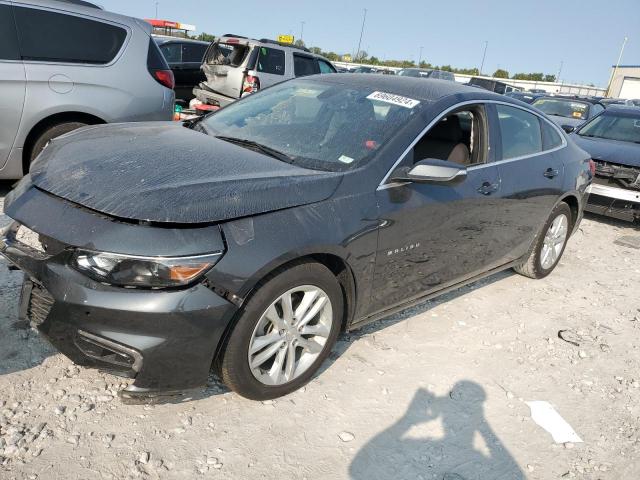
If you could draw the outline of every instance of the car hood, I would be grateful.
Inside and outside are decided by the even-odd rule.
[[[627,166],[640,167],[640,144],[599,138],[591,138],[573,134],[572,138],[578,146],[589,153],[594,160],[600,160],[606,162],[621,164]]]
[[[317,171],[299,167],[189,129],[178,123],[150,122],[131,124],[114,124],[89,127],[59,137],[51,142],[31,167],[31,180],[37,188],[92,210],[121,219],[181,224],[212,223],[321,201],[329,197],[336,189],[342,176],[338,173]]]

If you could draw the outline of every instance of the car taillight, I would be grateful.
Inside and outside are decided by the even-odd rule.
[[[247,75],[244,80],[242,89],[243,93],[252,93],[257,92],[260,88],[260,82],[258,77],[250,75]]]
[[[590,159],[589,162],[589,168],[592,175],[593,176],[595,175],[596,169],[596,164],[593,159]]]
[[[175,81],[173,73],[171,70],[154,70],[150,72],[155,79],[161,84],[169,89],[173,89],[175,86]]]

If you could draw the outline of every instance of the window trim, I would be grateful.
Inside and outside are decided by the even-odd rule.
[[[109,67],[117,63],[122,56],[132,37],[132,31],[129,25],[119,23],[103,18],[60,9],[37,5],[32,5],[17,3],[13,3],[14,15],[17,8],[21,8],[44,11],[64,15],[71,16],[109,25],[120,28],[125,30],[126,34],[125,38],[119,50],[110,62],[102,64],[77,62],[67,62],[51,60],[35,60],[21,59],[20,61],[25,65],[53,65],[76,66],[102,68]],[[21,42],[20,34],[18,30],[18,35],[19,49]]]
[[[565,135],[556,124],[552,122],[539,113],[527,108],[509,102],[487,99],[478,99],[460,102],[453,105],[444,110],[429,123],[413,140],[387,172],[379,184],[376,190],[382,190],[404,185],[408,182],[394,182],[386,183],[393,172],[423,136],[438,122],[449,113],[457,109],[468,105],[481,104],[487,105],[490,104],[511,106],[533,114],[543,121],[547,122],[560,134],[562,141],[561,145],[552,149],[546,150],[532,154],[512,158],[504,160],[499,160],[468,167],[466,171],[472,171],[474,170],[534,157],[560,150],[567,147],[568,143]]]

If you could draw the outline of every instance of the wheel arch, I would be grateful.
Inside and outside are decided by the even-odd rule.
[[[355,276],[351,267],[347,261],[337,253],[319,250],[301,253],[295,256],[287,255],[273,262],[269,266],[262,269],[256,274],[247,293],[243,297],[243,305],[257,291],[260,285],[270,278],[282,272],[295,265],[308,262],[318,263],[328,268],[335,276],[343,293],[344,309],[341,330],[345,331],[352,321],[356,310],[357,297],[356,282]],[[228,339],[238,320],[241,309],[239,309],[227,326],[216,349],[213,359],[213,364],[218,366],[227,343]]]
[[[565,194],[557,201],[555,206],[562,202],[567,203],[571,211],[572,216],[571,221],[571,231],[573,231],[577,223],[579,216],[581,207],[581,203],[579,199],[579,195],[575,192],[569,192]]]
[[[105,120],[95,115],[79,111],[67,111],[51,114],[41,119],[32,127],[27,135],[23,144],[22,157],[22,163],[23,175],[29,172],[31,151],[33,146],[42,133],[51,127],[62,123],[71,122],[82,122],[91,125],[107,123]]]

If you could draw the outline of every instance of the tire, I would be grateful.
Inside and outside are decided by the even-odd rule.
[[[545,224],[536,238],[525,262],[513,268],[518,273],[524,276],[535,279],[540,279],[545,277],[551,273],[557,265],[564,252],[570,233],[570,228],[572,224],[572,216],[570,207],[566,203],[561,202],[554,208]],[[552,242],[547,237],[548,232],[551,236],[550,228],[556,221],[560,222],[563,215],[566,221],[566,230],[561,248],[555,253],[551,253],[552,258],[555,254],[555,259],[551,258],[552,262],[549,265],[549,259],[543,255],[550,250],[544,248]],[[557,242],[561,240],[557,238]],[[555,243],[560,247],[559,243]]]
[[[344,313],[344,302],[342,290],[336,278],[328,268],[317,263],[306,262],[296,264],[261,282],[253,295],[242,308],[232,331],[223,350],[219,369],[222,380],[231,389],[242,396],[254,400],[268,400],[288,394],[298,389],[310,380],[330,353],[340,332]],[[308,293],[312,293],[313,288],[320,289],[317,297],[310,296],[315,303],[325,294],[326,300],[318,313],[308,325],[296,327],[296,322],[289,322],[281,329],[268,319],[275,315],[268,315],[267,310],[277,313],[279,323],[286,317],[279,299],[284,296],[291,298],[292,310],[297,313],[303,310],[297,308]],[[272,358],[259,367],[251,366],[250,361],[256,363],[257,358],[273,347],[278,349]],[[275,342],[269,343],[267,347],[252,353],[259,345],[253,340],[267,336],[280,338]],[[322,331],[326,338],[318,336],[305,336],[301,333],[314,328]],[[273,380],[268,374],[274,369],[281,383],[267,384],[264,379]],[[295,359],[299,356],[299,362],[294,362],[296,368],[290,370],[287,380],[288,358]],[[278,369],[275,362],[284,354],[287,359],[280,361],[284,368]],[[307,346],[313,343],[314,353],[298,344],[303,341]],[[312,311],[316,305],[312,302],[308,312]],[[308,288],[309,292],[297,292],[303,288]],[[331,324],[327,326],[330,318]]]
[[[36,139],[31,149],[29,159],[30,160],[29,164],[31,165],[37,157],[51,140],[66,133],[87,125],[86,123],[80,122],[66,122],[51,126],[44,130]]]

